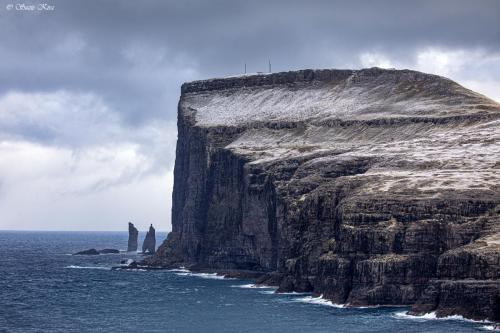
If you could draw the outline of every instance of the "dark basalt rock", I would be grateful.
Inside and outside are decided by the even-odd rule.
[[[101,249],[103,250],[99,250],[99,254],[118,254],[121,252],[117,249]]]
[[[120,253],[118,249],[107,249],[97,250],[93,248],[91,249],[90,249],[78,252],[72,255],[90,255],[109,254],[118,254]]]
[[[156,245],[155,230],[153,226],[151,224],[147,233],[144,240],[142,248],[143,253],[148,253],[152,254],[155,253]]]
[[[128,240],[128,244],[127,251],[129,252],[133,252],[137,251],[138,245],[138,231],[133,224],[134,223],[129,222],[128,225],[128,234],[129,232]]]
[[[127,260],[122,260],[120,265],[119,266],[115,266],[110,269],[115,270],[160,270],[163,268],[151,266],[147,266],[137,262],[135,260],[129,259]]]
[[[78,252],[72,255],[99,255],[100,253],[96,249],[92,248],[93,249],[90,249]]]
[[[171,233],[154,255],[144,261],[152,267],[183,267],[234,272],[254,272],[258,282],[278,285],[280,291],[312,291],[339,303],[353,305],[413,305],[412,312],[418,314],[433,311],[442,316],[455,314],[477,319],[499,320],[500,306],[500,147],[500,105],[445,78],[407,70],[385,70],[374,68],[361,70],[312,70],[199,81],[184,84],[178,110],[178,137],[175,166]]]

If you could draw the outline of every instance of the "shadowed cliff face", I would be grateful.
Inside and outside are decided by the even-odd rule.
[[[137,251],[138,245],[138,231],[133,224],[134,223],[129,222],[128,227],[129,236],[128,237],[128,243],[127,252],[130,252]]]
[[[192,82],[183,85],[179,105],[177,150],[174,177],[172,232],[148,263],[161,266],[184,265],[200,269],[249,270],[267,273],[269,283],[278,283],[281,291],[313,291],[337,302],[355,305],[412,304],[415,313],[435,311],[441,315],[459,314],[474,318],[499,319],[500,267],[500,105],[445,78],[412,71],[374,69],[361,70],[313,70]]]
[[[148,231],[147,232],[143,243],[142,250],[143,253],[147,253],[151,254],[155,253],[156,245],[156,241],[155,230],[151,223]]]

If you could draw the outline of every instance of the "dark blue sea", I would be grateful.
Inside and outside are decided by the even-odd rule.
[[[0,231],[0,332],[260,332],[455,332],[479,332],[491,328],[485,323],[475,323],[457,319],[427,319],[418,319],[404,315],[405,308],[367,308],[363,309],[343,308],[306,294],[274,294],[273,288],[254,288],[251,281],[224,279],[210,274],[196,274],[185,271],[111,271],[111,267],[128,258],[137,259],[140,255],[124,253],[111,255],[87,256],[72,256],[71,253],[90,248],[109,248],[126,249],[127,233],[104,232],[15,232]],[[160,234],[157,241],[161,242],[165,235]]]

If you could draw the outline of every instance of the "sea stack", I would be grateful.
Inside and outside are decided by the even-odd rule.
[[[413,313],[421,314],[435,311],[437,316],[460,315],[475,319],[500,320],[500,104],[443,77],[413,71],[372,68],[360,70],[308,70],[197,81],[182,85],[178,113],[178,135],[173,186],[172,231],[156,253],[144,262],[159,267],[195,267],[202,269],[261,273],[266,280],[260,281],[279,285],[279,292],[302,291],[313,292],[337,303],[355,306],[384,305],[413,305]]]
[[[145,253],[151,253],[149,254],[155,253],[156,244],[155,231],[154,227],[151,224],[144,240],[144,242],[142,248],[142,252]]]
[[[128,229],[129,233],[128,244],[127,252],[132,252],[137,251],[138,245],[138,231],[133,224],[134,223],[129,222]]]

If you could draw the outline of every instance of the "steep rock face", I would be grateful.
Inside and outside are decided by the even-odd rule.
[[[143,244],[142,248],[142,252],[144,253],[148,253],[152,254],[155,253],[156,245],[155,229],[154,228],[151,224],[147,233],[146,234]]]
[[[474,318],[498,319],[499,302],[500,230],[500,105],[445,78],[412,71],[385,70],[375,68],[362,70],[312,70],[191,82],[183,85],[178,117],[178,138],[174,176],[172,232],[148,263],[157,266],[183,265],[195,268],[251,270],[269,274],[270,280],[279,284],[281,291],[313,291],[337,302],[353,305],[414,304],[413,311],[417,313],[435,311],[442,315],[459,314]]]
[[[128,227],[128,234],[129,232],[128,240],[128,244],[127,251],[129,252],[133,252],[137,251],[138,245],[138,231],[133,224],[134,223],[129,222]]]

